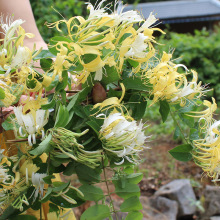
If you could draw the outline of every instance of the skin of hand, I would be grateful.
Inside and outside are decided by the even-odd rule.
[[[34,43],[36,43],[36,49],[38,50],[42,47],[43,49],[47,49],[47,45],[42,38],[36,25],[34,17],[29,0],[0,0],[0,13],[3,17],[5,20],[7,16],[11,16],[14,15],[13,20],[20,19],[24,20],[25,22],[21,26],[25,29],[26,33],[31,33],[35,35],[35,37],[33,38],[25,38],[24,42],[25,46],[29,47],[32,50]],[[0,111],[0,125],[2,125],[1,124],[7,116],[13,112],[13,107],[10,107],[6,108],[2,108],[2,114]],[[27,99],[27,96],[22,95],[20,99],[19,104],[23,100]],[[2,33],[0,33],[0,38],[3,39],[4,37]],[[0,134],[2,130],[1,126],[0,127]],[[38,67],[39,63],[35,65]],[[1,28],[0,26],[0,30],[1,32]]]
[[[26,47],[27,45],[31,50],[33,47],[34,43],[36,43],[36,49],[41,49],[39,48],[43,47],[43,49],[47,49],[47,45],[40,34],[35,22],[34,16],[32,10],[29,0],[0,0],[0,14],[2,14],[6,19],[6,16],[10,16],[14,15],[14,19],[12,20],[21,19],[25,21],[22,25],[22,26],[25,30],[28,33],[32,33],[36,36],[35,37],[30,39],[26,38],[24,42]],[[3,37],[2,35],[1,38]]]

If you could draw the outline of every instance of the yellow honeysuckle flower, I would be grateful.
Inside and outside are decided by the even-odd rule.
[[[199,118],[200,123],[200,127],[203,131],[204,129],[207,130],[209,128],[214,120],[213,117],[214,112],[217,110],[217,105],[214,98],[212,96],[212,104],[210,101],[206,100],[203,101],[203,105],[208,108],[206,109],[205,110],[196,112],[197,111],[191,112],[185,115],[192,117],[197,118]],[[202,126],[201,123],[204,123]]]
[[[24,27],[23,29],[20,25],[18,28],[17,34],[19,37],[19,39],[17,40],[15,45],[16,47],[23,46],[23,42],[26,35],[28,38],[33,38],[35,35],[31,33],[26,33],[24,29]]]
[[[37,167],[34,163],[33,165],[33,161],[29,160],[25,160],[25,161],[22,165],[19,170],[21,175],[24,176],[26,176],[26,180],[27,182],[28,178],[31,178],[32,177],[32,173],[35,173],[41,168]]]
[[[57,216],[56,212],[49,212],[47,215],[47,219],[50,220],[62,220]]]
[[[203,169],[207,174],[209,176],[213,179],[214,183],[219,181],[220,171],[219,161],[220,155],[220,133],[219,129],[220,121],[216,121],[208,128],[207,133],[204,139],[194,140],[193,143],[194,148],[192,153],[195,163]]]

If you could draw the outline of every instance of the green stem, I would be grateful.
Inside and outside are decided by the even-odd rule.
[[[109,198],[110,198],[110,204],[112,208],[114,213],[115,213],[116,220],[118,220],[118,218],[116,210],[115,210],[113,201],[111,197],[111,195],[108,184],[108,180],[107,179],[105,170],[103,156],[102,159],[102,166],[104,177],[104,181],[106,185],[107,190]]]
[[[180,125],[176,119],[172,111],[170,109],[170,113],[172,118],[174,122],[178,127],[179,128],[182,135],[186,143],[189,144],[188,140],[186,138],[182,129]]]

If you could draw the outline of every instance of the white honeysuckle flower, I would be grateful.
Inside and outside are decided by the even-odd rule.
[[[5,23],[2,15],[1,18],[0,25],[3,31],[2,33],[5,35],[5,39],[6,41],[11,40],[12,37],[14,36],[15,32],[19,26],[25,22],[25,21],[21,19],[16,19],[18,20],[13,21],[12,17],[6,17],[6,19]]]
[[[204,93],[209,91],[210,90],[205,90],[205,86],[201,86],[201,82],[197,83],[198,77],[198,73],[192,70],[193,76],[193,80],[190,82],[188,82],[186,76],[183,80],[183,87],[178,89],[178,92],[175,93],[176,96],[170,100],[172,101],[170,102],[175,102],[179,100],[180,100],[181,104],[182,102],[184,103],[186,99],[200,98],[203,94]],[[179,64],[175,66],[173,68],[184,67],[186,71],[188,71],[187,67],[185,65]]]
[[[143,21],[143,19],[137,11],[132,10],[124,12],[123,11],[125,7],[126,6],[123,6],[121,2],[118,5],[118,6],[114,13],[111,15],[109,16],[115,20],[115,25],[119,25],[122,21],[122,23],[126,22],[130,23],[134,23]]]
[[[18,46],[18,47],[17,51],[15,55],[12,59],[12,60],[11,64],[6,67],[7,69],[6,74],[5,72],[5,77],[9,74],[11,70],[15,68],[16,69],[18,69],[22,67],[23,66],[27,66],[31,60],[32,58],[32,54],[29,48],[27,47]]]
[[[103,70],[102,72],[102,67],[98,69],[95,74],[94,80],[101,81],[102,80]]]
[[[5,185],[12,185],[14,182],[14,177],[8,174],[8,172],[9,170],[4,168],[3,166],[0,166],[0,183],[4,184]]]
[[[127,57],[131,57],[144,58],[146,56],[146,52],[143,52],[146,50],[148,46],[145,42],[145,41],[148,37],[143,34],[144,33],[139,33],[134,41],[131,45],[131,47],[129,51],[124,55]]]
[[[154,16],[152,12],[151,12],[148,18],[147,19],[137,31],[138,33],[144,30],[145,29],[147,29],[151,27],[158,19]]]
[[[112,11],[108,7],[109,4],[101,9],[103,3],[107,1],[105,0],[103,0],[95,7],[90,3],[89,2],[87,7],[90,11],[89,19],[96,18],[108,17],[112,19],[114,19],[114,25],[118,25],[122,22],[123,23],[127,22],[130,23],[134,23],[139,22],[144,20],[138,12],[133,10],[128,11],[124,12],[123,11],[125,7],[122,2],[120,2],[116,1],[115,6],[114,13],[113,11],[110,15],[106,12],[107,10]]]
[[[35,121],[33,115],[30,113],[29,113],[25,115],[23,113],[22,115],[22,119],[24,123],[24,126],[28,134],[29,134],[28,139],[29,145],[32,146],[32,141],[33,139],[33,144],[36,144],[36,136],[35,138],[36,128]]]
[[[144,129],[143,124],[141,121],[138,126],[136,120],[129,121],[120,113],[114,113],[106,117],[100,131],[100,138],[103,143],[104,149],[122,158],[122,160],[120,163],[116,163],[116,165],[122,164],[124,160],[124,158],[133,163],[136,161],[133,157],[133,156],[138,154],[139,152],[143,150],[145,141],[147,137],[145,135],[143,129]],[[101,114],[96,117],[99,117],[103,115],[104,114]],[[132,159],[129,157],[131,155]]]
[[[44,136],[44,132],[43,128],[46,124],[48,121],[49,115],[49,111],[40,109],[36,110],[35,114],[35,118],[31,112],[26,114],[23,114],[22,110],[22,106],[17,106],[19,107],[14,107],[14,111],[16,118],[17,121],[20,126],[19,129],[19,133],[22,137],[26,136],[27,133],[28,135],[28,142],[31,147],[34,144],[36,144],[36,133],[40,133],[41,132],[43,138]]]
[[[19,68],[26,65],[28,62],[32,57],[31,51],[26,47],[18,46],[18,48],[15,56],[12,61],[11,66],[11,68]]]
[[[219,121],[215,121],[209,128],[207,132],[206,143],[211,144],[217,141],[217,140],[219,136],[220,135],[216,133],[219,133],[214,131],[220,131],[220,129],[218,129],[220,125],[220,119]]]
[[[102,4],[107,0],[103,0],[95,7],[90,3],[86,3],[88,4],[87,9],[91,10],[90,11],[89,18],[87,19],[90,19],[96,17],[98,18],[108,16],[108,13],[105,12],[106,10],[105,6],[104,8],[101,8]]]
[[[4,55],[5,57],[7,55],[7,51],[4,47],[0,52],[0,56]]]
[[[47,174],[41,173],[34,173],[33,171],[32,176],[32,180],[31,178],[33,186],[35,187],[34,200],[35,201],[39,194],[41,199],[43,196],[44,191],[44,187],[45,181],[44,183],[43,178],[47,176]]]
[[[36,129],[37,131],[42,133],[42,139],[44,136],[44,132],[43,127],[47,124],[49,116],[49,111],[44,110],[40,109],[36,111]]]
[[[13,110],[16,117],[17,121],[20,126],[23,126],[24,124],[22,118],[22,113],[23,115],[22,110],[22,106],[17,106],[19,107],[14,107]]]

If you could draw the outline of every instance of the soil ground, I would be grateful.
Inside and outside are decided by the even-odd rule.
[[[190,179],[196,193],[197,199],[200,198],[204,188],[206,184],[210,184],[210,179],[203,175],[202,169],[196,165],[195,165],[193,161],[185,162],[181,162],[174,159],[168,152],[172,148],[180,144],[181,143],[173,142],[171,137],[163,137],[150,143],[151,148],[145,150],[141,157],[144,161],[138,168],[137,172],[141,172],[145,175],[139,185],[141,190],[141,195],[148,197],[152,196],[161,186],[175,179],[181,179],[185,178]],[[88,202],[80,207],[74,209],[77,219],[79,219],[82,213],[90,206],[92,202]],[[122,201],[118,196],[113,194],[112,196],[115,203],[119,203]],[[98,184],[106,193],[106,187],[104,183]],[[72,177],[73,184],[76,185],[78,181]],[[110,184],[110,190],[114,191],[114,186]],[[110,172],[109,175],[110,178]]]

